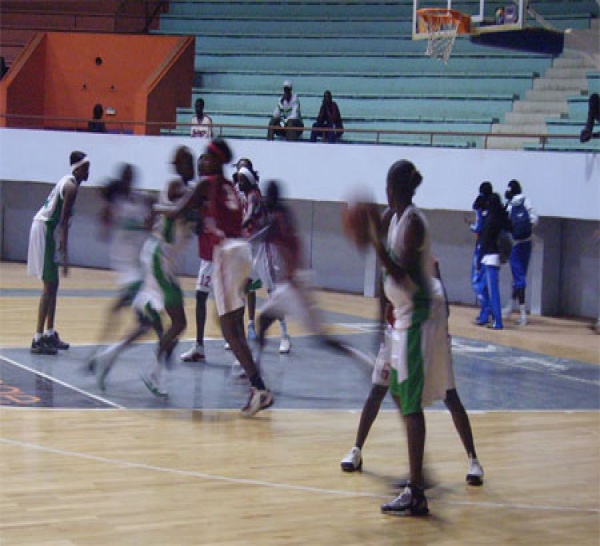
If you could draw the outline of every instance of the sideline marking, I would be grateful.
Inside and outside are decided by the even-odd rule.
[[[258,480],[230,477],[193,471],[171,468],[97,456],[84,453],[48,447],[42,445],[5,438],[0,438],[1,443],[69,457],[73,457],[107,464],[156,472],[197,478],[205,480],[272,488],[346,497],[362,497],[386,499],[390,496],[373,493],[321,488]],[[451,505],[474,506],[489,508],[498,508],[541,511],[582,512],[593,514],[600,513],[600,509],[596,508],[569,507],[559,506],[514,504],[489,502],[455,501],[435,500],[438,502]]]
[[[125,407],[109,400],[86,391],[42,372],[24,365],[4,356],[0,354],[0,359],[14,366],[39,376],[85,396],[101,402],[117,409],[126,409]]]

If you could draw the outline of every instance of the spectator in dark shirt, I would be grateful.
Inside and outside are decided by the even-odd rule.
[[[105,133],[107,132],[105,124],[102,120],[103,114],[103,106],[100,104],[95,104],[93,111],[93,120],[88,122],[88,132]]]
[[[332,100],[332,94],[328,89],[324,94],[322,104],[316,121],[313,125],[310,140],[315,143],[319,137],[324,141],[331,143],[338,142],[341,138],[343,133],[343,123],[340,111],[336,102]],[[341,131],[324,131],[319,129],[342,129]]]

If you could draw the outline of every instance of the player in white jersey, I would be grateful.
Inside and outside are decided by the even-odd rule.
[[[69,344],[61,340],[54,328],[55,323],[56,303],[59,284],[59,272],[56,256],[58,237],[58,251],[63,267],[63,274],[67,277],[69,264],[68,241],[70,221],[80,184],[88,179],[90,163],[86,153],[75,151],[70,154],[71,174],[64,176],[54,187],[43,206],[34,217],[31,228],[29,242],[27,268],[28,274],[36,276],[43,281],[43,292],[39,303],[36,332],[31,345],[31,352],[37,354],[56,354],[59,349],[69,349]]]
[[[402,160],[392,164],[387,174],[386,191],[391,214],[390,222],[383,222],[375,209],[369,216],[368,224],[371,241],[382,264],[385,295],[394,307],[394,326],[390,376],[390,391],[400,409],[406,425],[410,473],[410,482],[400,496],[381,506],[381,512],[388,514],[426,515],[429,510],[423,487],[423,461],[425,441],[425,422],[423,410],[425,375],[425,351],[422,344],[425,323],[428,318],[432,293],[428,229],[424,216],[412,202],[413,197],[423,178],[411,161]],[[444,396],[445,390],[439,394]]]
[[[111,239],[110,253],[111,265],[116,274],[116,281],[120,291],[111,307],[102,332],[99,339],[101,344],[108,339],[111,331],[116,331],[120,311],[131,306],[143,283],[144,273],[140,258],[141,249],[148,236],[152,220],[152,199],[149,194],[134,189],[135,171],[131,164],[124,164],[121,168],[119,177],[110,180],[101,190],[101,195],[105,201],[100,217],[105,236]],[[155,328],[160,339],[162,335],[162,325],[158,316],[154,316],[154,322],[149,321],[146,315],[138,312],[138,323],[135,328],[125,339],[102,350],[98,346],[88,359],[88,370],[92,372],[96,371],[100,389],[105,390],[104,380],[120,352],[147,332],[152,324]]]
[[[424,325],[422,342],[425,364],[425,383],[423,391],[423,402],[425,406],[430,398],[435,398],[440,388],[446,388],[444,402],[450,413],[468,458],[468,468],[466,480],[469,485],[479,486],[483,484],[483,469],[477,458],[470,421],[458,394],[455,383],[451,349],[451,339],[448,332],[448,322],[449,308],[439,269],[439,264],[435,261],[436,278],[431,280],[432,292],[429,317]],[[341,461],[341,467],[346,473],[361,470],[363,462],[362,450],[372,425],[378,414],[381,405],[388,391],[393,351],[394,319],[391,306],[384,299],[381,320],[383,330],[380,350],[373,369],[371,389],[362,409],[354,446]],[[401,482],[401,487],[407,485]]]
[[[156,364],[150,374],[142,377],[145,385],[156,397],[167,397],[167,391],[163,383],[163,370],[169,366],[171,355],[178,341],[178,337],[185,328],[186,324],[183,295],[176,272],[176,266],[181,251],[191,234],[184,218],[167,217],[163,214],[159,214],[151,235],[142,248],[141,258],[145,273],[143,285],[134,302],[134,307],[144,312],[157,313],[165,311],[171,320],[171,325],[160,340],[156,358]],[[165,191],[161,193],[158,204],[170,206],[185,198],[191,189],[187,186],[194,177],[194,159],[190,148],[182,146],[176,150],[173,165],[179,177],[169,183]]]

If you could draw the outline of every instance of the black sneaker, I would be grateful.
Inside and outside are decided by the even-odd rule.
[[[424,516],[429,512],[427,500],[422,489],[409,483],[400,495],[388,503],[381,506],[381,512],[385,514],[394,515],[401,515]]]
[[[56,355],[58,353],[58,349],[48,340],[47,336],[43,336],[37,341],[33,338],[30,350],[32,354],[52,355]]]
[[[58,332],[54,331],[54,333],[50,335],[43,336],[48,340],[48,342],[52,345],[58,350],[69,350],[70,344],[63,341],[59,338]]]

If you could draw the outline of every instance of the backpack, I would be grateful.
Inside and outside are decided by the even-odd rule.
[[[512,206],[510,215],[510,219],[512,227],[512,234],[515,241],[528,239],[532,234],[532,229],[530,217],[524,203]]]
[[[499,252],[499,257],[501,264],[508,262],[512,251],[513,239],[510,232],[505,230],[501,230],[498,236],[497,240],[497,244]]]

